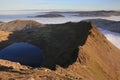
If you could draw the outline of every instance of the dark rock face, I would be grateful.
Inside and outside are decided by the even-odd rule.
[[[20,62],[21,64],[28,65],[34,67],[38,67],[39,66],[40,67],[44,59],[44,56],[41,50],[39,50],[41,49],[37,47],[30,44],[21,42],[22,43],[15,43],[11,45],[0,51],[0,59],[4,59],[16,62]]]
[[[43,15],[38,15],[34,17],[42,17],[46,18],[51,17],[49,18],[54,17],[65,17],[63,15],[59,14],[47,14]]]
[[[45,45],[44,49],[47,57],[48,57],[45,61],[47,61],[43,64],[48,67],[55,67],[56,63],[57,64],[61,66],[65,67],[71,64],[76,61],[78,55],[77,55],[78,53],[76,49],[79,47],[77,46],[82,46],[85,42],[87,38],[88,34],[89,36],[89,32],[91,28],[91,27],[90,23],[82,22],[80,23],[68,23],[60,25],[49,25],[49,27],[44,29],[43,31],[47,31],[48,32],[44,35],[40,37],[44,37]],[[49,56],[48,55],[49,53],[54,56],[51,59],[49,54]],[[66,54],[67,53],[69,54]]]

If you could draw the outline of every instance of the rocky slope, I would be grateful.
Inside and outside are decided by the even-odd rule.
[[[75,72],[75,70],[78,74],[82,74],[80,75],[85,77],[83,78],[86,80],[120,80],[120,70],[119,66],[120,68],[119,62],[120,64],[120,50],[119,50],[115,47],[109,42],[106,39],[96,28],[95,25],[91,31],[91,34],[89,35],[85,44],[81,47],[79,47],[79,53],[77,61],[75,64],[75,65],[70,66],[70,69],[68,70],[75,69],[71,71]]]
[[[5,65],[2,65],[2,68],[0,74],[0,78],[6,80],[6,79],[29,80],[49,80],[47,79],[54,80],[104,80],[120,80],[120,50],[111,44],[104,36],[96,27],[93,23],[89,22],[85,22],[81,21],[83,22],[73,23],[69,22],[64,24],[48,25],[44,25],[44,27],[38,27],[40,26],[30,29],[31,28],[18,31],[12,32],[6,32],[2,31],[0,37],[0,49],[4,48],[10,44],[14,43],[15,42],[27,42],[35,45],[41,48],[43,51],[45,55],[45,59],[44,64],[41,66],[46,68],[36,68],[26,67],[29,69],[21,70],[22,69],[17,70],[9,68]],[[48,69],[55,69],[54,71]],[[3,74],[7,76],[2,76]],[[4,71],[3,67],[4,68],[6,69]]]
[[[40,27],[45,26],[41,23],[39,23],[35,21],[31,20],[14,20],[16,21],[11,21],[7,23],[4,23],[0,25],[0,30],[3,31],[16,31],[25,29],[32,28]]]

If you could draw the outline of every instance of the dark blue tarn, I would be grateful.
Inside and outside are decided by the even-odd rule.
[[[21,42],[19,43],[15,43],[11,45],[0,51],[0,58],[3,59],[9,60],[12,61],[21,63],[21,64],[30,66],[35,67],[40,67],[44,60],[44,55],[41,49],[33,45],[27,43]]]

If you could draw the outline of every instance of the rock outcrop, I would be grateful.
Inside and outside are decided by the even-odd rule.
[[[0,68],[7,67],[3,69],[7,69],[8,66],[8,69],[21,70],[26,70],[30,69],[26,66],[22,65],[18,62],[13,62],[6,60],[4,60],[0,59]]]
[[[9,75],[10,74],[13,76],[11,77],[6,76],[9,78],[21,79],[20,78],[23,80],[26,79],[38,80],[43,79],[47,80],[48,79],[52,79],[61,80],[59,79],[68,80],[78,80],[76,79],[85,80],[120,80],[120,54],[120,50],[111,44],[104,36],[96,27],[93,23],[89,22],[81,21],[83,22],[74,23],[70,22],[63,24],[57,24],[53,25],[49,24],[50,25],[44,25],[44,27],[38,27],[30,29],[25,29],[13,32],[11,33],[13,34],[7,34],[7,39],[1,40],[0,45],[0,49],[4,48],[10,44],[14,43],[15,42],[27,42],[35,45],[39,47],[43,50],[43,52],[45,55],[45,59],[44,63],[41,67],[47,67],[43,70],[38,68],[34,69],[35,68],[29,68],[30,70],[24,72],[26,76],[24,76],[21,74],[16,73],[12,72],[4,72],[6,71],[0,72],[0,77],[2,78],[1,74]],[[52,71],[46,68],[55,69],[55,71]],[[7,32],[3,32],[4,35]],[[35,76],[39,74],[41,76]]]

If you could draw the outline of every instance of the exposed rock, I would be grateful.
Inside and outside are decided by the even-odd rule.
[[[12,32],[2,31],[0,31],[0,42],[8,40],[9,35],[13,33]]]
[[[29,68],[25,66],[24,66],[17,62],[13,62],[6,60],[4,60],[0,59],[0,71],[2,69],[3,70],[2,66],[5,67],[7,67],[3,69],[6,69],[8,67],[8,69],[21,70],[28,70]]]

